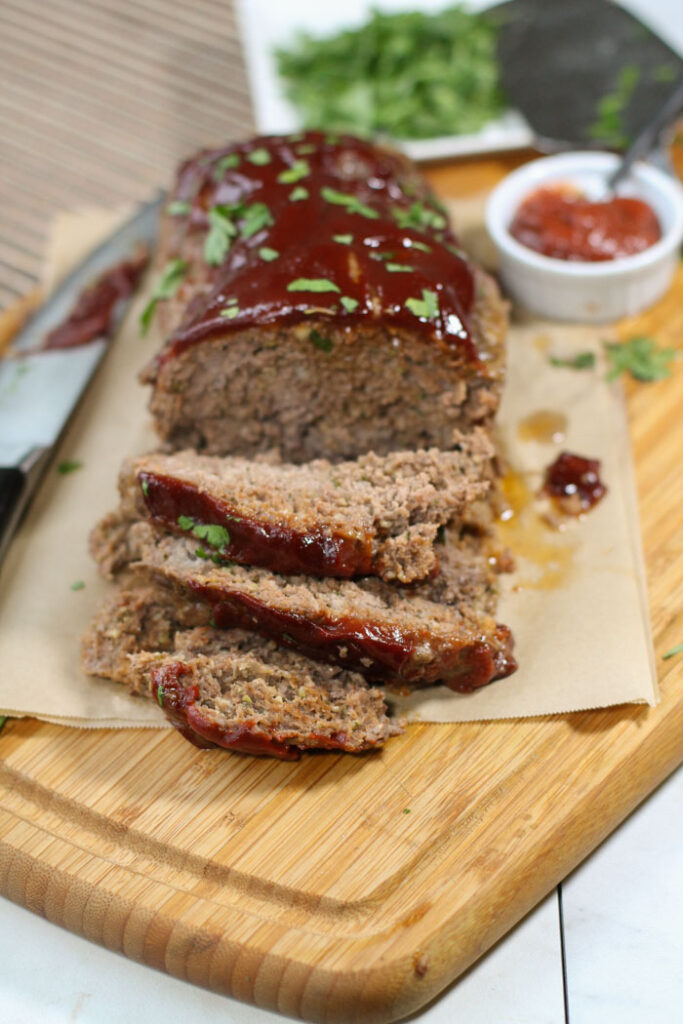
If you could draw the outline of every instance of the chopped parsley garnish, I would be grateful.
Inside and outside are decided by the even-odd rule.
[[[174,259],[166,264],[161,273],[154,288],[152,297],[142,313],[140,319],[141,332],[144,336],[149,328],[155,312],[158,301],[172,298],[184,278],[187,271],[187,263],[181,259]]]
[[[382,262],[390,260],[396,255],[392,252],[381,252],[371,251],[369,254],[370,258],[376,261]]]
[[[275,51],[278,73],[284,81],[287,97],[299,110],[303,124],[367,136],[381,134],[400,139],[425,138],[474,132],[503,113],[504,103],[496,54],[497,32],[495,20],[485,13],[464,10],[459,3],[438,12],[420,10],[391,12],[371,10],[359,25],[317,38],[307,33],[298,34],[290,47]],[[327,136],[325,141],[336,142],[337,136]]]
[[[663,654],[662,657],[663,660],[667,660],[683,652],[683,642],[676,645]]]
[[[422,291],[422,299],[410,298],[406,300],[405,305],[417,318],[429,318],[438,315],[439,311],[438,297],[435,291],[424,289]]]
[[[170,216],[180,216],[189,213],[191,209],[191,205],[188,201],[180,200],[174,200],[167,204],[166,211]]]
[[[406,807],[406,808],[403,809],[402,813],[405,814],[409,814],[411,813],[411,809]]]
[[[307,160],[299,159],[290,167],[282,171],[277,177],[278,183],[285,184],[294,184],[310,174],[310,166]]]
[[[393,262],[387,262],[385,265],[387,270],[391,272],[413,272],[414,268],[410,266]]]
[[[298,186],[291,191],[289,195],[289,199],[294,202],[303,200],[309,198],[309,190],[302,186]]]
[[[71,591],[79,591],[85,589],[85,584],[83,580],[75,580],[70,586]]]
[[[333,343],[331,338],[324,336],[314,329],[309,332],[309,340],[319,349],[327,353],[331,352],[333,349]]]
[[[461,248],[453,245],[449,243],[446,243],[445,246],[452,254],[459,258],[463,260],[467,260],[467,255],[465,251]]]
[[[212,546],[218,548],[224,548],[230,544],[230,534],[226,528],[217,524],[208,524],[196,523],[192,517],[180,515],[177,520],[178,525],[185,531],[190,531],[194,537],[200,540],[205,540]],[[198,556],[206,558],[206,554]]]
[[[347,194],[326,186],[321,189],[321,196],[329,203],[345,207],[350,214],[358,214],[370,219],[378,219],[380,215],[377,211],[360,202],[356,196]]]
[[[326,278],[315,278],[311,279],[305,278],[299,278],[287,284],[287,291],[292,292],[300,291],[320,293],[327,292],[340,292],[340,288],[333,282]]]
[[[671,377],[670,363],[676,358],[676,350],[672,348],[658,348],[654,340],[645,336],[635,336],[622,343],[605,342],[604,346],[608,362],[610,367],[606,376],[607,381],[613,380],[623,373],[628,372],[637,380],[647,382]]]
[[[56,467],[57,472],[61,475],[67,475],[83,467],[83,462],[76,460],[63,460]]]
[[[159,706],[163,708],[163,703],[164,691],[163,687],[160,683],[157,687],[157,701]]]
[[[147,479],[143,478],[141,481],[141,490],[144,497],[147,497],[149,493],[149,484]]]
[[[316,150],[316,145],[309,143],[304,144],[296,146],[296,153],[300,155],[305,155],[314,153]]]
[[[441,230],[447,227],[447,220],[443,214],[419,201],[415,201],[408,209],[394,207],[392,211],[394,218],[401,229],[415,229],[430,228],[436,230]]]
[[[244,217],[240,229],[241,234],[244,239],[249,238],[264,228],[273,224],[273,219],[269,209],[264,203],[257,202],[247,206],[244,210]]]
[[[216,205],[211,208],[208,213],[210,228],[204,244],[204,260],[211,265],[218,266],[223,262],[232,243],[238,232],[233,217],[235,211],[233,206],[225,205]]]
[[[271,262],[279,257],[279,252],[271,247],[264,246],[259,248],[258,252],[261,259],[267,262]]]
[[[355,237],[351,234],[340,234],[338,235],[333,235],[332,237],[335,242],[346,245],[351,245]]]
[[[219,159],[213,169],[213,176],[214,180],[219,181],[223,176],[226,170],[234,169],[238,167],[241,160],[240,154],[235,153],[231,153]]]
[[[358,300],[352,298],[347,296],[341,296],[340,301],[345,310],[349,312],[353,312],[357,308],[359,304]]]
[[[271,156],[268,150],[262,147],[259,147],[246,154],[246,160],[256,166],[265,166],[271,162]]]
[[[552,366],[559,367],[564,367],[577,370],[589,369],[595,367],[596,358],[594,353],[590,351],[582,351],[574,356],[566,358],[557,357],[551,355],[548,360]]]
[[[285,642],[294,643],[295,643],[294,639],[290,634],[286,633],[282,633],[282,638]]]
[[[220,311],[219,315],[223,318],[229,319],[233,319],[238,316],[240,311],[238,305],[229,305]]]
[[[429,253],[432,251],[431,247],[425,243],[412,239],[404,239],[404,245],[409,248],[414,248],[424,252]],[[454,248],[449,246],[448,246],[450,248]]]

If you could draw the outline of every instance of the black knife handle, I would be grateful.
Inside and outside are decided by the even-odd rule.
[[[5,468],[0,467],[0,550],[2,550],[16,521],[16,516],[26,481],[26,476],[23,470],[15,467]]]

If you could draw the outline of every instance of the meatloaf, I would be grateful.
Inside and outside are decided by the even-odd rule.
[[[454,450],[392,453],[381,457],[371,453],[352,461],[335,464],[323,459],[301,466],[255,462],[241,458],[201,456],[190,450],[172,455],[150,454],[125,462],[120,479],[122,517],[147,518],[158,527],[197,538],[205,551],[242,564],[265,567],[277,572],[342,577],[373,575],[406,583],[424,578],[438,569],[435,542],[439,530],[488,492],[493,448],[485,433],[480,428],[457,438]]]
[[[185,599],[200,600],[211,608],[211,623],[218,628],[240,627],[260,634],[312,658],[359,672],[371,681],[384,681],[390,686],[402,690],[441,682],[457,692],[468,692],[515,670],[510,629],[496,622],[488,608],[496,601],[486,558],[477,550],[471,556],[464,542],[443,560],[435,580],[405,588],[368,576],[355,581],[280,575],[261,568],[244,567],[229,562],[216,564],[191,538],[160,534],[147,521],[132,522],[121,544],[137,574],[173,589]],[[105,533],[96,533],[108,564],[111,554]],[[120,526],[111,527],[121,536]]]
[[[153,386],[151,408],[161,440],[177,449],[191,447],[209,454],[253,455],[277,447],[285,461],[302,462],[322,457],[337,461],[364,453],[451,446],[454,430],[489,424],[499,403],[503,376],[506,309],[494,281],[466,258],[449,226],[443,208],[411,164],[401,156],[352,137],[310,132],[298,135],[263,137],[213,151],[204,151],[182,165],[165,214],[159,253],[156,295],[145,316],[146,324],[155,308],[166,341],[142,377]]]
[[[108,677],[127,684],[132,692],[154,697],[177,729],[199,747],[219,746],[246,753],[297,759],[302,749],[341,750],[354,753],[381,746],[391,736],[401,732],[401,726],[389,718],[381,690],[370,687],[360,675],[335,666],[315,663],[256,635],[238,631],[218,631],[210,627],[182,628],[197,621],[197,606],[158,587],[119,588],[105,603],[82,641],[83,665],[87,673]]]

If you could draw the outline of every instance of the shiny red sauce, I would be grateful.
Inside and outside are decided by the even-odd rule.
[[[218,629],[240,627],[257,632],[316,660],[339,665],[357,671],[371,681],[383,681],[401,685],[428,685],[440,682],[456,692],[469,692],[496,679],[510,675],[517,667],[512,651],[512,638],[507,626],[499,625],[496,632],[501,648],[493,648],[480,638],[474,637],[442,642],[441,650],[429,631],[404,631],[398,626],[380,625],[357,618],[341,616],[318,622],[301,615],[272,608],[250,594],[226,590],[214,583],[204,584],[192,579],[187,584],[199,598],[212,606],[213,622]],[[417,657],[418,649],[426,644],[435,649],[435,656],[427,664]]]
[[[607,489],[600,479],[600,461],[563,451],[546,471],[543,491],[557,503],[563,512],[573,515],[578,515],[589,510],[597,504],[605,494]]]
[[[73,308],[66,320],[46,335],[43,345],[44,349],[60,349],[81,346],[101,337],[109,338],[115,324],[115,312],[117,303],[135,291],[149,262],[149,253],[142,249],[129,259],[112,266],[79,295]]]
[[[509,229],[512,236],[524,246],[549,257],[570,261],[591,262],[612,260],[636,254],[654,245],[661,238],[661,229],[656,214],[648,204],[641,200],[628,197],[615,197],[607,201],[592,202],[570,187],[540,188],[527,197],[517,210]]]
[[[179,517],[188,517],[198,524],[215,524],[227,530],[230,542],[220,548],[220,557],[243,564],[266,567],[272,571],[285,574],[300,573],[308,575],[345,578],[372,573],[372,541],[370,537],[356,537],[327,533],[321,529],[308,532],[299,531],[280,523],[247,518],[237,509],[199,490],[196,486],[175,478],[143,471],[139,477],[146,506],[152,520],[177,533],[188,535],[179,524]],[[212,553],[218,550],[206,539],[198,539],[198,545]]]
[[[299,135],[263,137],[213,152],[205,152],[182,166],[169,209],[182,211],[171,218],[170,253],[181,258],[190,238],[203,248],[216,208],[231,212],[237,231],[220,265],[205,268],[210,285],[208,295],[196,301],[191,314],[170,339],[161,357],[162,362],[200,340],[253,326],[288,325],[314,319],[342,328],[373,321],[395,328],[417,332],[475,363],[487,356],[475,347],[468,321],[475,297],[473,273],[433,193],[402,157],[350,136],[329,137],[318,131]],[[302,281],[330,281],[330,290],[291,289],[292,283]],[[250,219],[257,212],[264,223],[251,235]],[[434,296],[424,308],[424,291]]]

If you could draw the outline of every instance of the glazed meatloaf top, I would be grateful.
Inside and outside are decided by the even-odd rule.
[[[161,247],[168,283],[157,291],[163,330],[171,333],[162,352],[145,376],[152,382],[160,365],[204,339],[229,336],[255,326],[261,330],[312,322],[350,330],[380,322],[388,329],[432,342],[460,365],[485,378],[495,378],[502,371],[502,331],[487,331],[487,323],[501,320],[480,307],[501,302],[476,285],[476,274],[449,227],[443,207],[406,158],[350,136],[309,132],[297,135],[261,137],[214,151],[204,151],[182,165],[169,202]],[[321,348],[328,338],[317,329]]]
[[[274,465],[234,457],[220,458],[199,455],[192,451],[141,456],[125,463],[120,474],[121,511],[124,518],[147,518],[161,528],[194,536],[208,552],[245,564],[262,566],[277,572],[346,577],[370,574],[406,582],[422,579],[438,568],[435,544],[439,529],[488,492],[493,448],[484,430],[476,430],[456,437],[454,450],[443,452],[436,449],[394,453],[381,457],[370,453],[355,460],[334,465],[323,459],[300,466],[282,463]]]

